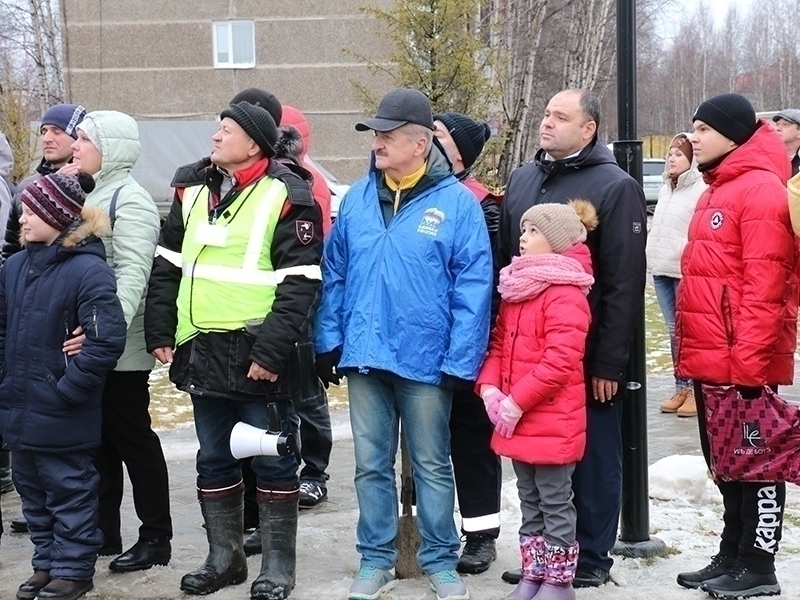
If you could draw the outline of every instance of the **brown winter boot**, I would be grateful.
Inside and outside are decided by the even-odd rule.
[[[682,405],[677,411],[677,417],[697,417],[697,408],[695,399],[693,391],[691,388],[687,388],[688,392],[686,395],[686,401]]]
[[[691,392],[691,389],[687,388],[681,388],[674,393],[669,399],[660,405],[659,410],[663,413],[676,413],[685,402],[687,397],[687,392]]]

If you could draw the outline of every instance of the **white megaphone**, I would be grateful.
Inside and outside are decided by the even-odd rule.
[[[277,434],[239,421],[233,428],[230,437],[230,450],[234,458],[239,459],[255,456],[286,456],[292,454],[294,450],[294,437],[293,433],[283,434]]]

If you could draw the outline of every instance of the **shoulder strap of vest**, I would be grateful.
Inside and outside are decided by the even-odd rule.
[[[297,205],[314,206],[315,202],[311,193],[310,183],[302,178],[285,165],[273,159],[269,161],[267,173],[268,176],[278,179],[285,184],[288,190],[287,200],[290,204]]]
[[[116,207],[120,190],[125,186],[123,185],[117,188],[116,188],[112,196],[110,205],[109,210],[109,218],[111,230],[113,231],[116,218]]]

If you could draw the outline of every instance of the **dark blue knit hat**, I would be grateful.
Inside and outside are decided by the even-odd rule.
[[[57,104],[48,109],[44,114],[41,121],[41,126],[52,125],[57,127],[73,138],[77,139],[77,135],[76,126],[82,121],[86,114],[86,110],[82,105],[66,104]]]

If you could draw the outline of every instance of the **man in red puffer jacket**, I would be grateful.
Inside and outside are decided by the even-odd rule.
[[[688,233],[689,242],[682,257],[683,278],[678,293],[676,333],[678,338],[678,374],[694,379],[701,443],[706,463],[710,461],[701,384],[734,385],[745,399],[758,397],[764,385],[791,384],[793,379],[800,264],[798,245],[790,224],[785,183],[791,173],[783,142],[766,122],[756,120],[754,108],[739,94],[721,94],[701,104],[693,117],[694,131],[691,140],[699,168],[710,187],[699,200]],[[746,597],[780,594],[773,562],[780,538],[786,484],[742,482],[718,482],[726,510],[719,551],[706,568],[677,575],[680,586],[702,589],[714,597]]]

